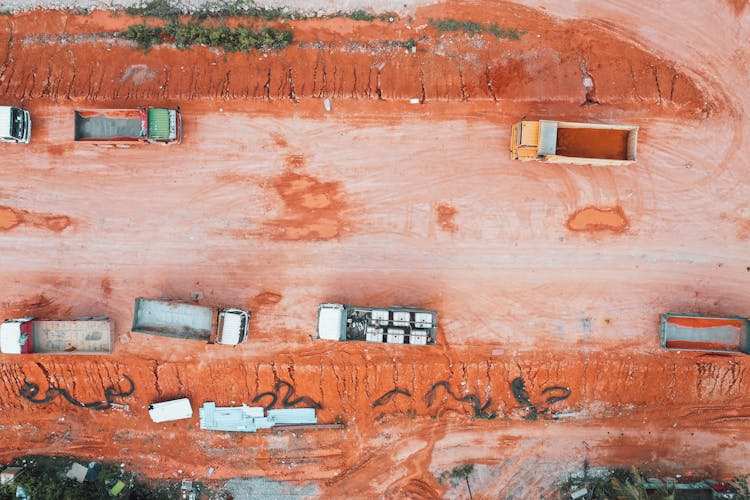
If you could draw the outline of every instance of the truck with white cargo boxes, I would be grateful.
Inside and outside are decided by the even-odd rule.
[[[140,107],[129,109],[81,109],[74,112],[74,141],[114,145],[125,145],[139,142],[169,144],[182,142],[182,118],[180,108],[172,109],[149,107]]]
[[[512,126],[510,142],[510,159],[525,161],[539,161],[598,166],[610,166],[627,165],[636,162],[638,126],[568,122],[548,120],[530,121],[524,120]]]
[[[236,345],[244,342],[247,338],[251,312],[234,308],[223,308],[201,305],[175,300],[162,299],[158,300],[139,298],[135,300],[132,331],[136,332],[175,338],[201,340],[213,344]]]
[[[395,306],[385,308],[361,307],[332,303],[324,303],[319,306],[318,314],[317,339],[348,341],[363,341],[381,343],[423,345],[434,345],[436,341],[437,323],[437,311]]]
[[[26,317],[18,319],[9,319],[0,324],[0,352],[7,354],[107,354],[112,352],[112,332],[111,323],[108,318],[84,318],[73,320],[44,320],[31,317]]]
[[[750,344],[748,340],[749,320],[744,317],[705,316],[692,314],[678,313],[669,313],[661,315],[660,328],[660,341],[663,348],[674,350],[685,350],[726,353],[735,352],[750,354]]]
[[[0,142],[29,144],[31,131],[31,121],[29,112],[21,108],[10,106],[0,106]]]

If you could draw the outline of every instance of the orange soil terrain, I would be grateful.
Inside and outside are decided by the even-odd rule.
[[[638,466],[657,476],[691,470],[723,478],[740,472],[750,454],[746,356],[660,350],[659,314],[669,311],[738,316],[748,312],[750,195],[744,113],[747,103],[748,14],[737,2],[712,2],[708,17],[703,3],[668,0],[652,7],[630,0],[595,3],[538,0],[524,3],[450,2],[418,8],[392,22],[323,19],[269,23],[294,30],[294,43],[284,51],[239,53],[157,46],[146,52],[109,34],[141,20],[99,12],[84,16],[42,11],[0,17],[0,92],[6,105],[24,100],[34,123],[30,145],[2,145],[0,196],[0,310],[5,317],[68,318],[107,315],[115,321],[115,353],[107,356],[36,355],[0,357],[1,460],[28,453],[62,453],[119,461],[151,477],[207,479],[257,476],[314,485],[321,496],[468,497],[467,490],[437,480],[442,474],[471,462],[474,498],[524,498],[552,495],[559,477],[588,464]],[[625,168],[513,162],[508,157],[509,127],[523,117],[640,125],[638,162]],[[198,418],[154,425],[147,416],[148,403],[180,397],[225,406],[248,404],[281,381],[320,404],[319,422],[345,421],[345,429],[235,434],[199,430]],[[254,311],[248,342],[234,348],[130,333],[134,297],[186,298],[202,291],[204,304],[246,307]],[[398,304],[439,310],[438,345],[426,347],[314,341],[317,305],[323,301],[379,306]],[[73,142],[73,109],[180,105],[185,119],[182,145],[105,148]],[[134,394],[113,400],[124,405],[103,412],[77,408],[62,399],[35,405],[19,395],[25,383],[64,388],[79,401],[99,401],[108,387],[126,390],[125,374],[134,381]],[[438,31],[427,21],[446,17],[523,30],[520,40]],[[513,393],[521,379],[528,396]],[[416,39],[415,51],[398,45]]]

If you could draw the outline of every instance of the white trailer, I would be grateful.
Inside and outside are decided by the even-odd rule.
[[[326,303],[319,305],[317,332],[317,339],[348,341],[363,341],[381,343],[421,345],[434,345],[436,341],[437,325],[437,311],[406,307],[395,306],[384,308],[348,306],[343,304]]]

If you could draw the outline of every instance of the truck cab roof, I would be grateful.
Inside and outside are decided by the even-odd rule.
[[[12,320],[1,323],[0,326],[0,352],[7,354],[20,354],[22,350],[21,335],[22,337],[21,326],[21,322]]]
[[[31,125],[30,117],[28,112],[19,108],[11,106],[0,106],[0,142],[21,143],[28,143],[30,139]]]
[[[328,340],[342,340],[342,331],[344,320],[344,306],[341,304],[321,304],[319,308],[318,323],[318,338]]]

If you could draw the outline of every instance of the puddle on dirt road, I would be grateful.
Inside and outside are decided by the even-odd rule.
[[[598,232],[607,231],[618,234],[626,232],[629,227],[629,223],[621,207],[616,206],[603,208],[592,206],[574,212],[567,220],[566,226],[569,230],[577,232]]]
[[[13,228],[19,225],[23,220],[19,213],[8,207],[0,207],[0,230],[8,230]]]
[[[441,204],[436,207],[437,222],[440,229],[444,231],[454,233],[458,230],[458,226],[454,223],[454,219],[457,213],[457,209],[447,204]]]
[[[70,218],[66,216],[34,213],[23,210],[18,210],[8,207],[0,207],[0,231],[4,231],[12,229],[22,224],[48,229],[52,231],[59,232],[70,226],[72,222]]]

